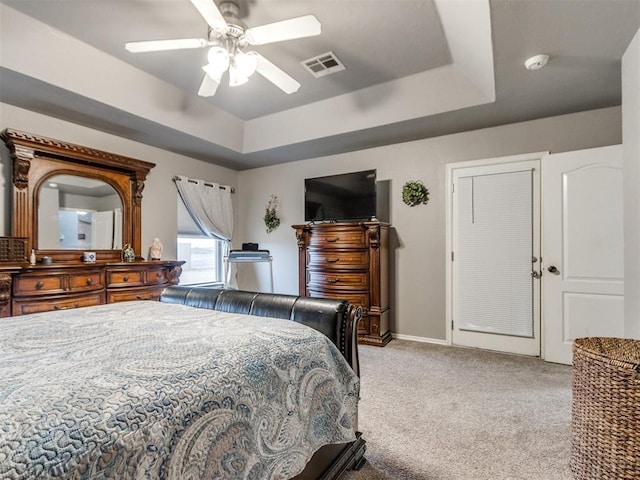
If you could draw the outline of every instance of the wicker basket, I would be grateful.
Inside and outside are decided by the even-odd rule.
[[[585,480],[640,480],[640,340],[613,338],[579,338],[573,343],[573,384],[571,469],[576,479]]]

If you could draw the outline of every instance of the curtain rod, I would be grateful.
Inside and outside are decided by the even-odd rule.
[[[229,188],[232,194],[235,193],[235,189],[236,188],[223,185],[219,185],[219,189],[225,190]],[[175,182],[175,181],[179,181],[182,179],[178,176],[174,176],[172,180]],[[204,182],[203,180],[203,184],[206,186],[213,187],[214,185],[215,184]],[[195,183],[199,183],[198,181],[190,179],[186,179],[189,181],[187,182]]]

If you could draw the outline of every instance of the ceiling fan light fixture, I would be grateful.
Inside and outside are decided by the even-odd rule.
[[[249,77],[243,75],[236,66],[232,65],[229,68],[229,86],[234,87],[242,85],[248,82]]]
[[[295,93],[300,87],[300,83],[284,71],[256,52],[242,52],[249,45],[260,45],[313,36],[321,34],[321,24],[314,15],[306,15],[250,28],[238,18],[247,16],[246,8],[240,4],[238,0],[190,0],[208,25],[207,38],[157,40],[147,41],[127,42],[124,47],[131,52],[146,52],[183,49],[210,48],[207,53],[208,64],[201,68],[206,72],[197,95],[208,97],[215,94],[225,72],[229,71],[229,84],[234,87],[243,84],[256,72],[287,94]]]
[[[215,45],[209,49],[207,56],[209,64],[210,70],[214,70],[219,71],[220,75],[229,68],[229,52],[224,48],[218,45]]]
[[[202,67],[202,68],[205,72],[211,79],[216,81],[218,84],[221,82],[221,78],[224,71],[219,71],[216,67],[209,64]]]
[[[234,64],[238,74],[244,77],[248,78],[255,73],[257,66],[258,61],[255,52],[248,52],[246,53],[239,51],[234,55]]]

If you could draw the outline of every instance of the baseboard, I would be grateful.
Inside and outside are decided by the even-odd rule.
[[[426,337],[422,337],[407,335],[402,334],[392,333],[392,338],[402,340],[416,341],[417,342],[428,343],[442,345],[448,345],[447,341],[442,339],[435,339]]]

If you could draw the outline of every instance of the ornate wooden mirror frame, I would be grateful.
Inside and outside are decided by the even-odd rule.
[[[121,199],[123,211],[122,240],[123,244],[130,244],[137,255],[141,255],[141,203],[145,180],[148,173],[155,164],[95,149],[11,129],[6,129],[0,135],[9,149],[13,162],[13,182],[12,236],[28,238],[28,251],[35,250],[39,258],[44,255],[52,257],[53,262],[63,262],[82,261],[82,250],[38,249],[38,197],[41,185],[48,179],[55,175],[72,175],[101,180],[113,187]],[[121,261],[121,250],[96,250],[97,261]]]

